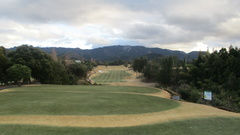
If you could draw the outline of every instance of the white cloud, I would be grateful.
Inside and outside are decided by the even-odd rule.
[[[209,47],[208,45],[201,42],[197,42],[196,45],[192,50],[193,51],[206,51],[210,48]]]

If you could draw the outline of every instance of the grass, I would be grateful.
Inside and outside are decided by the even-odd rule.
[[[224,118],[218,117],[216,118],[195,119],[180,121],[174,121],[166,123],[151,125],[139,126],[135,127],[113,128],[88,128],[66,127],[50,127],[44,126],[22,125],[0,125],[0,135],[38,135],[80,135],[78,134],[85,135],[113,135],[111,134],[118,135],[239,135],[240,131],[239,125],[240,121],[240,118]]]
[[[126,92],[143,94],[154,93],[160,92],[162,90],[152,88],[144,87],[138,87],[120,86],[92,86],[74,85],[45,85],[40,86],[22,87],[12,88],[12,90],[21,91],[39,91],[43,92],[44,91],[49,92],[47,91],[56,92],[87,92],[104,93],[124,93]]]
[[[131,114],[139,114],[144,113],[157,112],[171,109],[175,108],[180,105],[176,102],[171,100],[155,97],[142,95],[137,94],[139,93],[149,93],[158,91],[159,90],[150,88],[130,87],[124,87],[102,86],[43,86],[41,87],[28,87],[14,88],[15,91],[11,92],[0,93],[0,115],[108,115]],[[125,93],[130,92],[132,93]]]
[[[124,82],[124,77],[129,76],[132,74],[128,73],[124,70],[112,70],[110,71],[106,72],[108,73],[103,73],[91,79],[95,82],[98,83],[105,83],[120,82]]]

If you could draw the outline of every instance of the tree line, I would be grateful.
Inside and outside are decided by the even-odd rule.
[[[217,107],[222,108],[233,111],[240,112],[240,53],[240,49],[236,47],[230,46],[229,49],[223,48],[219,51],[215,51],[212,53],[203,54],[199,54],[198,58],[190,62],[185,60],[180,60],[176,57],[171,56],[169,57],[162,57],[157,59],[149,60],[143,57],[134,60],[133,65],[133,69],[134,71],[142,73],[146,78],[158,81],[161,87],[166,87],[170,88],[181,95],[182,99],[193,102],[212,105]],[[213,95],[213,101],[205,101],[203,98],[203,91],[212,91]]]
[[[14,82],[20,86],[20,81],[24,81],[26,83],[31,83],[32,78],[33,79],[43,84],[78,84],[79,79],[85,80],[89,71],[93,70],[93,67],[97,66],[95,62],[87,61],[83,63],[79,63],[72,61],[68,62],[69,60],[62,58],[57,57],[54,53],[51,55],[44,52],[39,49],[32,46],[27,45],[23,45],[16,48],[16,50],[8,52],[4,47],[0,47],[0,82],[3,84],[8,84]]]

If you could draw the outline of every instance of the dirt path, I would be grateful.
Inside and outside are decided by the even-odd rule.
[[[136,126],[150,124],[160,123],[177,120],[181,120],[194,118],[217,117],[236,117],[240,118],[240,113],[234,113],[222,110],[215,108],[209,106],[191,103],[185,102],[178,102],[181,104],[178,108],[170,110],[159,112],[142,114],[124,115],[112,115],[90,116],[62,116],[64,115],[59,116],[53,115],[55,116],[49,115],[50,116],[44,115],[16,115],[0,116],[0,124],[25,124],[40,125],[57,126],[80,127],[121,127]],[[110,85],[117,86],[131,86],[150,87],[154,87],[154,83],[143,83],[140,79],[136,79],[135,72],[128,70],[128,72],[134,74],[126,78],[126,82],[115,83],[111,83]],[[146,94],[147,95],[162,97],[166,98],[170,98],[170,94],[163,90],[160,93]],[[104,70],[118,70],[127,69],[123,67],[109,67],[106,69],[106,67],[100,67],[95,70],[101,70],[102,73]],[[94,76],[101,73],[97,72]]]

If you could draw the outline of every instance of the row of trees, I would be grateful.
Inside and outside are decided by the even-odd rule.
[[[162,57],[155,59],[149,60],[146,58],[142,57],[134,60],[133,63],[133,70],[140,73],[143,73],[144,77],[148,78],[149,79],[157,81],[163,85],[163,86],[174,85],[178,80],[178,74],[180,66],[181,61],[176,57],[172,56],[168,56],[170,57]]]
[[[149,60],[143,58],[135,59],[133,63],[133,67],[134,71],[142,73],[146,78],[158,81],[162,87],[169,87],[173,90],[180,94],[184,100],[201,103],[208,104],[219,107],[234,111],[240,111],[240,49],[230,46],[228,50],[226,48],[222,48],[220,51],[216,51],[210,54],[210,53],[204,55],[200,53],[199,57],[195,60],[190,63],[186,63],[185,60],[181,61],[175,57],[162,57],[157,59]],[[203,91],[213,91],[213,101],[207,102],[203,100]]]
[[[46,84],[77,84],[79,79],[84,79],[87,77],[87,73],[92,70],[95,65],[91,62],[80,63],[76,63],[72,61],[69,64],[68,60],[57,58],[56,54],[50,55],[38,49],[31,46],[25,45],[17,47],[15,51],[7,53],[5,48],[3,47],[0,48],[0,72],[1,76],[0,78],[0,82],[7,84],[12,81],[14,81],[19,84],[20,80],[31,83],[30,78],[33,78],[41,83]],[[23,75],[20,75],[21,72],[27,72]]]
[[[180,74],[181,83],[186,83],[188,88],[186,88],[181,91],[188,91],[193,92],[196,98],[194,100],[201,103],[204,102],[201,98],[196,99],[198,98],[196,90],[200,92],[205,90],[212,91],[214,94],[213,100],[210,104],[215,105],[213,106],[221,107],[226,109],[240,112],[240,55],[240,49],[230,46],[228,50],[226,48],[222,48],[219,52],[216,51],[208,55],[201,55],[190,65],[186,65],[184,69]],[[187,98],[190,96],[192,95],[188,95]],[[192,89],[191,91],[188,89]]]

